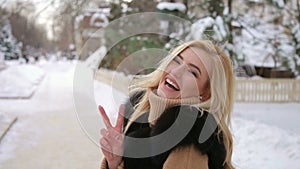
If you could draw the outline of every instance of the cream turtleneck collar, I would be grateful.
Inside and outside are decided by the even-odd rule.
[[[200,101],[198,97],[183,98],[177,99],[169,99],[161,97],[156,94],[156,89],[155,91],[151,90],[149,94],[150,110],[149,114],[148,121],[151,125],[154,125],[156,121],[162,114],[165,110],[173,106],[180,105],[191,105],[200,103]]]

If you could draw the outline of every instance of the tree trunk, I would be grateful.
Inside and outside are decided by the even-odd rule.
[[[300,1],[298,0],[297,0],[297,4],[298,14],[298,21],[300,24]]]
[[[183,3],[186,7],[185,14],[189,13],[188,12],[188,0],[183,0]]]
[[[224,4],[223,0],[210,0],[208,1],[209,5],[209,10],[208,8],[209,12],[213,15],[212,16],[216,17],[214,16],[223,16]]]
[[[229,35],[228,40],[230,44],[233,44],[233,38],[232,34],[233,28],[231,24],[232,18],[231,13],[232,15],[232,0],[228,0],[228,9],[229,9],[228,13],[230,16],[230,18],[228,22],[227,23],[229,31]]]
[[[228,1],[229,14],[233,13],[232,12],[232,0],[228,0]]]

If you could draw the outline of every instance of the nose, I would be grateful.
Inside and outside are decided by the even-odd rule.
[[[172,75],[179,78],[180,77],[184,74],[185,69],[186,69],[184,64],[180,64],[182,65],[179,65],[173,68],[170,72]]]

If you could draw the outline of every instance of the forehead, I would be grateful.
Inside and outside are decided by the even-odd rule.
[[[187,47],[187,48],[183,50],[180,54],[185,60],[194,61],[194,63],[203,63],[207,62],[208,59],[209,61],[209,54],[207,52],[200,48],[196,47]]]
[[[196,47],[187,47],[187,48],[183,50],[180,54],[183,58],[185,62],[193,63],[194,64],[198,66],[203,69],[204,67],[208,73],[209,72],[211,71],[211,67],[212,63],[210,62],[212,62],[210,58],[211,56],[204,50],[200,48]]]

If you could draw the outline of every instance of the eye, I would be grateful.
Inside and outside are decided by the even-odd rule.
[[[197,78],[198,77],[197,73],[189,69],[188,71],[195,77]]]
[[[175,63],[180,64],[181,64],[178,58],[176,56],[173,60]]]

